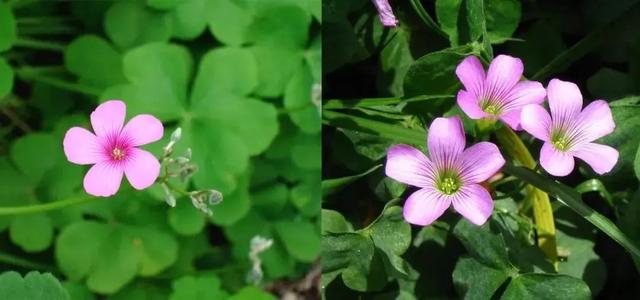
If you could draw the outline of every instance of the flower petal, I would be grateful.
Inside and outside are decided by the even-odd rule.
[[[480,119],[485,117],[488,115],[480,108],[477,96],[476,97],[474,93],[463,90],[460,90],[457,95],[457,102],[461,109],[472,119]]]
[[[452,201],[454,209],[472,223],[479,226],[483,225],[491,215],[493,210],[494,204],[489,192],[483,187],[477,184],[470,184],[472,185],[463,186],[454,196]]]
[[[90,168],[84,178],[83,185],[86,192],[92,195],[106,197],[114,195],[118,190],[120,186],[123,174],[122,168],[116,164],[108,162],[99,162]]]
[[[538,139],[546,142],[550,140],[551,117],[547,111],[541,106],[536,104],[531,104],[524,107],[521,114],[521,125],[523,129]]]
[[[433,175],[434,173],[431,161],[419,150],[407,145],[393,145],[387,152],[387,162],[385,168],[386,175],[397,181],[414,186],[420,187],[433,186]]]
[[[143,114],[142,115],[138,115],[131,119],[124,127],[121,134],[123,136],[130,142],[132,146],[137,146],[147,144],[158,140],[162,138],[164,132],[162,123],[158,119],[151,115]]]
[[[125,119],[126,111],[126,105],[121,100],[109,100],[100,105],[92,112],[90,117],[92,126],[98,138],[109,138],[118,134],[122,128]]]
[[[578,119],[579,129],[586,142],[590,142],[609,134],[613,132],[615,128],[615,124],[613,119],[611,110],[607,102],[603,100],[596,100],[585,107],[580,114]]]
[[[471,183],[479,183],[485,181],[499,171],[505,163],[505,161],[498,148],[495,144],[488,142],[480,142],[468,148],[463,153],[460,173],[464,182]]]
[[[160,164],[155,156],[148,152],[137,148],[132,148],[126,161],[124,167],[125,174],[129,182],[135,189],[142,190],[152,185],[158,177],[160,172]]]
[[[384,26],[394,27],[398,25],[398,21],[393,13],[393,12],[388,0],[374,0],[374,4],[376,7],[378,11],[380,20]]]
[[[552,79],[549,83],[547,89],[547,95],[552,118],[554,120],[554,124],[570,122],[581,112],[583,102],[581,93],[578,87],[574,83],[560,80],[558,79]]]
[[[100,145],[96,136],[86,129],[78,127],[73,127],[66,132],[63,142],[64,153],[69,161],[73,163],[82,165],[89,164],[94,164],[105,159]]]
[[[486,93],[490,92],[491,96],[499,98],[506,97],[511,90],[520,80],[522,76],[524,67],[522,61],[518,58],[513,57],[506,55],[499,55],[490,64],[487,74],[486,84],[484,88]]]
[[[514,130],[518,131],[522,129],[521,122],[521,109],[514,109],[500,115],[499,119],[501,120]]]
[[[463,152],[465,146],[466,140],[462,123],[459,117],[455,116],[454,117],[444,118],[436,118],[429,127],[428,138],[428,147],[432,161],[437,165],[444,163],[449,163],[458,155]]]
[[[596,173],[601,175],[610,172],[618,161],[619,153],[615,148],[605,145],[594,143],[586,143],[579,148],[578,150],[572,151],[574,156],[584,161],[593,168]]]
[[[565,176],[571,173],[574,168],[574,164],[575,164],[573,156],[570,153],[558,151],[551,143],[545,142],[541,150],[540,155],[540,163],[543,168],[550,174],[556,176]]]
[[[404,204],[403,213],[405,219],[408,223],[424,226],[426,226],[432,223],[441,216],[451,203],[450,197],[446,196],[440,192],[431,187],[427,187],[419,190],[410,195]]]
[[[478,96],[482,91],[486,76],[483,66],[479,59],[475,56],[467,56],[456,68],[456,74],[462,83],[465,89],[473,95]]]
[[[546,96],[546,90],[540,82],[534,81],[523,81],[518,83],[517,83],[511,91],[508,97],[509,99],[507,104],[506,109],[520,108],[528,104],[541,104],[544,100]]]

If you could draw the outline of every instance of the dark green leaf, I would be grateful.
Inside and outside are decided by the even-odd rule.
[[[505,291],[501,299],[516,299],[520,300],[533,299],[555,299],[562,300],[569,296],[573,299],[591,299],[591,293],[588,286],[581,280],[566,275],[546,274],[522,274],[512,279],[509,285]]]

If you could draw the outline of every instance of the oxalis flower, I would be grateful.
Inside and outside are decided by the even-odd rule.
[[[593,168],[596,173],[603,174],[611,171],[618,159],[619,154],[617,150],[609,146],[592,142],[614,131],[615,126],[609,106],[604,100],[593,101],[582,110],[583,99],[579,89],[574,83],[553,79],[546,88],[551,115],[540,105],[527,105],[522,111],[522,128],[544,142],[540,154],[540,164],[549,174],[557,176],[565,176],[571,173],[574,168],[574,157],[580,158]]]
[[[520,81],[523,74],[523,65],[520,59],[505,55],[499,55],[491,62],[486,75],[484,69],[478,58],[474,56],[470,56],[464,59],[456,68],[456,74],[464,86],[464,90],[460,90],[457,95],[457,102],[461,109],[472,119],[499,119],[507,124],[514,130],[521,130],[520,121],[521,109],[528,104],[538,104],[543,102],[545,97],[545,88],[537,81]]]
[[[410,223],[425,226],[430,224],[440,217],[452,203],[455,210],[471,222],[477,225],[483,225],[491,215],[493,208],[493,201],[488,191],[479,184],[493,175],[504,165],[505,161],[495,144],[487,142],[481,142],[474,145],[465,150],[465,137],[461,121],[458,117],[435,119],[429,128],[428,139],[429,158],[420,151],[408,145],[394,145],[387,151],[386,175],[400,182],[421,188],[406,199],[403,211],[404,218]]]
[[[136,147],[159,140],[163,135],[163,125],[158,119],[150,115],[145,114],[134,116],[123,128],[126,111],[126,106],[124,102],[117,100],[110,100],[98,106],[91,114],[90,118],[95,134],[81,127],[73,127],[66,132],[63,143],[65,155],[70,162],[82,165],[93,164],[84,178],[83,185],[86,192],[92,195],[105,197],[113,195],[118,191],[124,174],[132,186],[139,190],[144,189],[153,184],[159,175],[160,169],[160,164],[157,158],[150,153]]]
[[[398,25],[398,21],[393,13],[393,12],[388,0],[372,0],[377,9],[379,14],[379,17],[383,25],[389,27],[395,27]]]

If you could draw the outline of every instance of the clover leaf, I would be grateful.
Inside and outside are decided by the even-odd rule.
[[[55,277],[49,273],[40,273],[36,271],[30,272],[23,277],[18,273],[14,271],[11,271],[0,274],[0,299],[9,300],[21,300],[25,299],[34,300],[69,300],[70,296]]]
[[[16,21],[14,16],[9,5],[3,2],[0,5],[0,52],[2,52],[10,48],[11,48],[17,37],[16,28]]]

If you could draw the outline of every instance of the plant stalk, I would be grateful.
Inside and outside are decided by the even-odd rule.
[[[14,215],[29,214],[49,211],[63,208],[96,200],[102,198],[85,195],[83,196],[79,196],[73,197],[60,201],[46,203],[35,205],[22,206],[10,207],[0,207],[0,216],[7,215]]]
[[[530,201],[533,210],[534,220],[537,230],[537,242],[538,246],[546,256],[553,263],[556,268],[558,267],[558,256],[556,238],[556,232],[553,213],[548,194],[530,184],[526,186],[528,197],[526,201]],[[508,127],[503,126],[496,131],[496,136],[501,147],[500,148],[505,150],[508,155],[524,166],[533,170],[536,166],[536,162],[527,148],[517,134]]]

